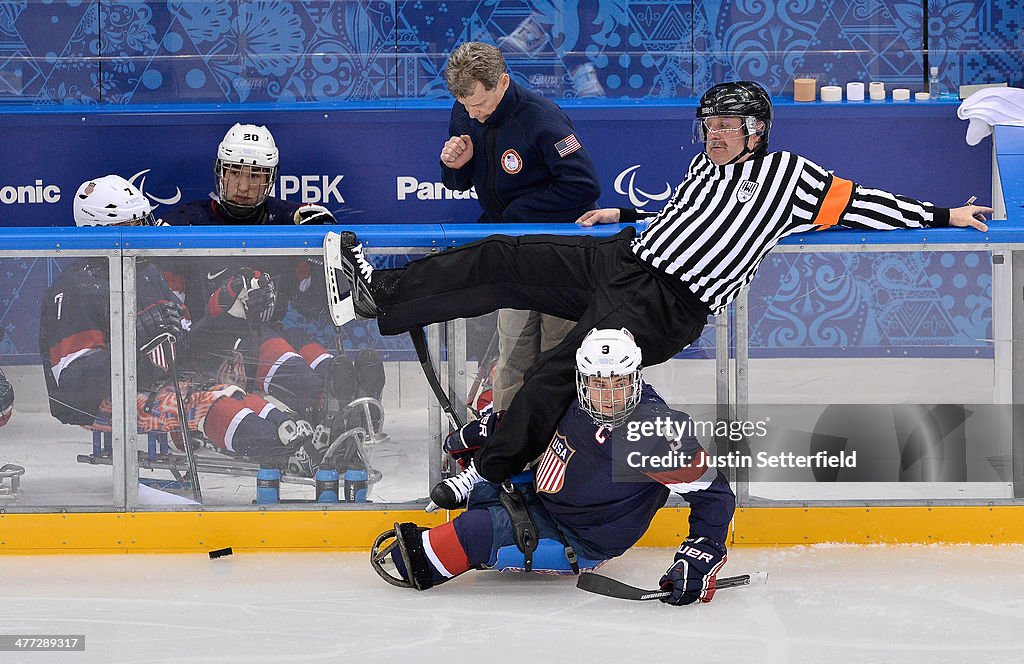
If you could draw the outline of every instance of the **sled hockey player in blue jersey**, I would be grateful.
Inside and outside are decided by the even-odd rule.
[[[284,320],[291,310],[307,320],[317,320],[323,307],[325,291],[320,258],[282,254],[173,257],[160,262],[168,282],[197,319],[193,333],[198,359],[213,366],[221,365],[221,377],[273,398],[312,423],[325,422],[336,409],[326,408],[331,400],[344,408],[357,398],[370,397],[379,402],[386,382],[382,360],[373,349],[363,349],[352,360],[343,353],[327,349],[304,328]],[[250,124],[234,124],[217,147],[214,189],[210,197],[182,204],[163,212],[162,221],[171,226],[274,226],[335,224],[335,218],[325,206],[282,200],[270,195],[278,175],[280,151],[269,128]]]
[[[469,484],[467,510],[448,523],[428,530],[413,523],[401,523],[378,537],[371,552],[371,563],[379,575],[391,584],[425,591],[472,568],[571,574],[595,569],[605,561],[623,554],[639,540],[672,491],[682,495],[690,505],[689,532],[659,584],[672,593],[661,600],[678,605],[712,601],[717,575],[726,561],[726,539],[736,500],[724,475],[706,464],[705,452],[696,437],[641,436],[639,424],[669,417],[679,425],[690,421],[687,415],[670,409],[654,389],[641,381],[641,352],[628,329],[594,329],[586,336],[576,354],[576,399],[564,414],[545,452],[531,469],[500,485],[483,480],[475,471],[471,457],[500,425],[500,413],[489,414],[450,435],[444,447],[467,470],[457,476]],[[680,462],[671,467],[637,467],[629,460],[661,458],[670,453]]]
[[[315,476],[324,452],[313,443],[313,427],[306,421],[233,384],[224,383],[202,372],[189,349],[191,320],[187,308],[179,305],[160,268],[148,256],[136,258],[136,309],[134,315],[138,353],[136,385],[138,428],[139,432],[177,432],[185,416],[189,430],[209,441],[212,447],[230,456],[244,456],[307,478]],[[110,277],[107,257],[86,257],[66,264],[43,295],[41,303],[39,345],[51,414],[59,421],[97,431],[112,431]],[[154,225],[152,209],[144,194],[120,176],[110,175],[83,182],[72,200],[76,226],[107,227]],[[189,371],[178,379],[186,413],[179,412],[167,355],[172,352]],[[180,440],[172,436],[177,452]]]

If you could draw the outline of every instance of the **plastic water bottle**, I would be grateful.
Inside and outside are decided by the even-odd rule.
[[[932,66],[929,71],[929,95],[931,100],[938,100],[943,92],[942,85],[939,81],[938,71],[938,67]]]
[[[315,477],[316,489],[316,501],[319,503],[335,503],[339,501],[339,473],[333,466],[322,466],[317,472]]]
[[[349,468],[345,473],[344,477],[345,501],[352,503],[363,503],[367,502],[368,477],[367,471],[362,468]]]
[[[280,498],[280,481],[281,473],[279,469],[275,468],[267,468],[261,466],[257,474],[256,493],[256,504],[275,504],[279,502]]]

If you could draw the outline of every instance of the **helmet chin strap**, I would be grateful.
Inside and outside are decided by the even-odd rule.
[[[750,139],[756,136],[746,135],[743,149],[733,158],[724,165],[730,165],[735,163],[748,154],[754,155],[761,150],[760,144],[757,149],[751,150],[749,146]]]

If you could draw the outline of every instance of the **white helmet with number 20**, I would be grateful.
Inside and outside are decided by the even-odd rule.
[[[73,206],[73,214],[77,226],[144,225],[154,225],[151,205],[143,193],[125,179],[117,175],[108,175],[103,177],[89,180],[81,184],[75,195]]]
[[[636,408],[641,397],[642,353],[628,329],[594,329],[587,334],[576,353],[577,378],[576,383],[578,397],[582,407],[598,425],[614,427],[623,424]]]
[[[279,152],[272,134],[266,127],[249,124],[236,124],[231,127],[218,147],[215,169],[217,199],[233,214],[240,217],[251,215],[265,201],[276,178],[279,161]]]

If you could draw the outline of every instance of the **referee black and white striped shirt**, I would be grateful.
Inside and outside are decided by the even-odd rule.
[[[665,208],[652,220],[649,227],[631,246],[639,258],[658,270],[680,279],[713,313],[720,313],[752,279],[761,262],[782,237],[795,233],[824,229],[838,224],[857,229],[887,230],[949,225],[949,209],[860,185],[837,177],[804,157],[783,151],[719,167],[703,152],[691,161],[687,176]]]

